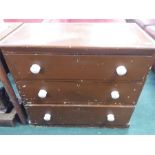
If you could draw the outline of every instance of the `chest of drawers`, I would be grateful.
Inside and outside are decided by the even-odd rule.
[[[72,23],[68,24],[60,23],[42,23],[38,24],[25,24],[1,42],[1,48],[6,61],[13,76],[21,97],[28,116],[29,123],[39,125],[48,125],[81,126],[81,125],[90,126],[127,127],[144,84],[147,74],[151,67],[152,63],[152,56],[155,48],[155,44],[151,38],[140,29],[137,25],[131,24],[96,24]]]

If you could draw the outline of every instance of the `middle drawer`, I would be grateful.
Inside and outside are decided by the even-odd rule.
[[[24,103],[35,104],[53,104],[51,103],[57,104],[55,103],[62,104],[119,104],[117,105],[132,104],[132,105],[136,104],[138,98],[142,88],[143,84],[143,83],[139,82],[135,83],[107,83],[95,81],[87,81],[84,80],[80,81],[20,81],[16,82],[19,91],[24,102]]]

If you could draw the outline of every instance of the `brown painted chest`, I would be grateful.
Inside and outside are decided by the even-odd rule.
[[[39,24],[25,24],[15,31],[2,41],[0,45],[7,64],[13,76],[28,116],[29,123],[39,125],[47,125],[82,126],[80,125],[92,126],[125,127],[129,125],[129,122],[144,84],[147,74],[151,67],[152,63],[152,56],[155,48],[155,44],[152,39],[135,24],[106,24],[72,23],[68,24],[64,23],[43,23]]]

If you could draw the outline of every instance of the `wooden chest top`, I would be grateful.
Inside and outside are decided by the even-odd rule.
[[[155,47],[155,43],[151,37],[149,36],[135,24],[117,23],[94,23],[96,24],[90,23],[38,23],[40,24],[25,24],[19,28],[2,41],[0,45],[2,47],[47,47],[80,48],[121,48],[142,49],[140,48],[146,49]]]
[[[12,32],[14,31],[22,25],[22,23],[0,23],[0,41],[3,39]]]

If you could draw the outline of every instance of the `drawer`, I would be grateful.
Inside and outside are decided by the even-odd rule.
[[[51,79],[62,80],[66,79],[85,80],[85,79],[92,80],[99,79],[107,82],[120,81],[131,81],[144,80],[152,62],[152,57],[146,56],[125,56],[119,55],[121,56],[105,55],[60,55],[40,54],[5,54],[5,58],[13,75],[16,80],[26,79],[30,80],[35,79],[40,79],[44,80]]]
[[[142,88],[143,84],[143,83],[139,82],[135,83],[117,83],[111,82],[113,83],[107,83],[95,81],[88,81],[82,80],[84,81],[72,81],[68,82],[64,81],[19,81],[17,82],[17,86],[22,98],[25,103],[38,104],[60,104],[58,103],[65,104],[115,104],[119,105],[120,104],[136,104],[138,98]]]
[[[29,105],[31,106],[26,106],[26,110],[28,114],[30,124],[41,125],[69,125],[75,125],[82,126],[80,125],[91,126],[103,126],[116,127],[127,126],[131,117],[134,107],[132,106],[83,106],[71,105],[67,106],[57,105]]]

